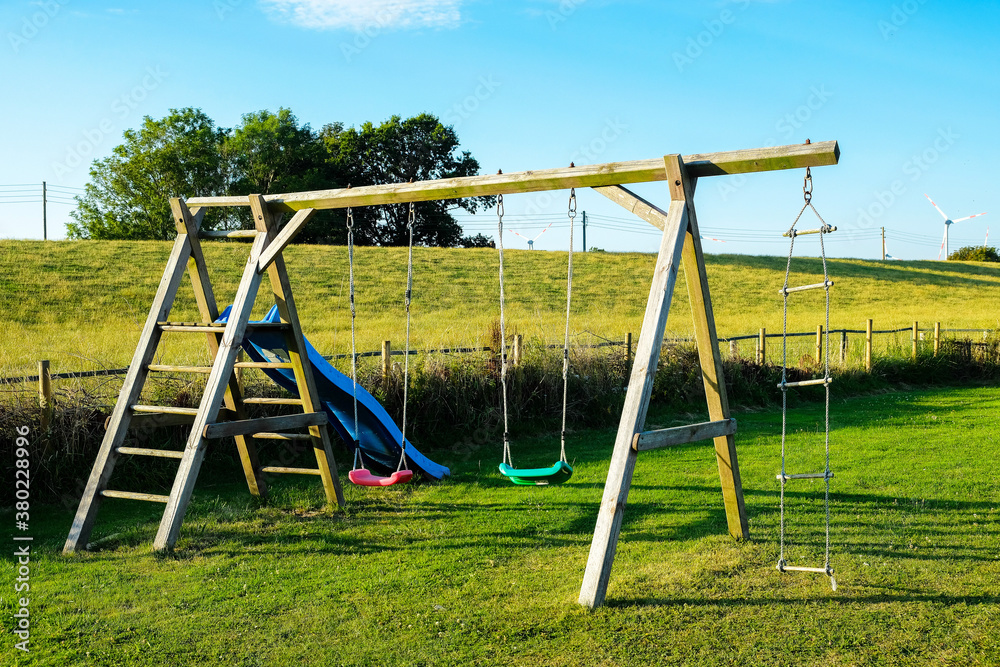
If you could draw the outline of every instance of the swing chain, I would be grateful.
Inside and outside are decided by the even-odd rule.
[[[346,212],[347,218],[347,233],[349,264],[349,301],[351,317],[351,342],[352,346],[351,363],[352,391],[353,400],[354,428],[353,438],[354,444],[354,456],[353,469],[358,469],[359,462],[364,469],[364,462],[361,452],[359,436],[359,422],[357,388],[356,310],[355,299],[354,264],[353,254],[354,246],[354,236],[353,232],[354,222],[352,209],[348,207]]]
[[[803,190],[804,200],[807,204],[811,202],[812,196],[813,184],[810,167],[807,167],[803,185]]]
[[[501,368],[500,372],[502,395],[502,404],[504,424],[503,441],[503,462],[513,467],[510,450],[509,424],[507,394],[507,365],[505,319],[504,269],[503,246],[503,231],[504,201],[503,194],[498,194],[496,205],[498,220],[498,233],[497,244],[499,268],[500,342]]]

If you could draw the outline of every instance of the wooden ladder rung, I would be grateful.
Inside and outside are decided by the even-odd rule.
[[[227,231],[205,230],[199,230],[198,238],[221,239],[245,239],[252,240],[256,238],[259,232],[252,230],[237,230]]]
[[[835,477],[833,471],[826,471],[828,472],[799,474],[784,475],[780,474],[776,475],[776,479],[783,481],[794,479],[827,479]]]
[[[776,566],[780,572],[793,571],[816,573],[826,574],[832,576],[834,572],[833,568],[796,566],[791,566],[781,563]]]
[[[805,235],[821,233],[830,233],[837,230],[836,226],[829,225],[819,228],[799,231],[794,229],[791,233],[785,232],[782,237],[793,237],[801,235]]]
[[[163,450],[144,448],[120,447],[116,449],[119,454],[146,456],[162,458],[167,458],[180,459],[184,456],[184,451],[168,450]]]
[[[131,410],[138,413],[166,414],[195,416],[198,412],[198,408],[191,408],[167,406],[132,405]]]
[[[832,383],[832,378],[826,377],[828,378],[822,378],[811,380],[795,382],[778,383],[777,387],[783,390],[788,388],[823,385]]]
[[[213,324],[186,322],[158,322],[157,325],[162,331],[173,331],[203,333],[224,333],[226,328],[225,324]]]
[[[312,436],[308,434],[287,433],[265,432],[260,432],[251,434],[254,438],[263,439],[293,441],[298,441],[311,440]]]
[[[212,370],[212,366],[183,366],[154,364],[147,365],[147,370],[155,372],[199,373],[204,374],[209,374]]]
[[[835,284],[833,281],[826,281],[820,283],[788,288],[783,288],[778,290],[778,294],[787,294],[822,288],[831,287]]]
[[[246,404],[269,405],[292,405],[297,406],[302,405],[302,399],[283,398],[249,397],[251,398],[244,398],[242,402]]]
[[[260,470],[264,473],[295,474],[310,475],[320,476],[321,474],[320,469],[302,468],[278,467],[264,467]]]
[[[137,500],[152,502],[157,502],[167,504],[170,496],[121,491],[111,490],[104,490],[99,493],[104,497]]]
[[[292,369],[293,365],[289,362],[238,362],[233,365],[237,368],[275,369]]]

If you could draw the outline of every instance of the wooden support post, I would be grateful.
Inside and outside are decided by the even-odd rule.
[[[278,253],[268,265],[267,271],[281,321],[290,325],[290,330],[286,335],[289,354],[304,413],[323,412],[301,328],[289,279],[282,254]],[[328,504],[343,507],[345,502],[329,437],[328,429],[324,426],[309,426],[309,432],[312,436],[313,449]],[[256,230],[266,233],[266,237],[272,240],[276,234],[276,223],[262,196],[252,194],[249,199]]]
[[[53,404],[52,387],[50,371],[50,364],[49,360],[40,360],[38,363],[38,384],[40,415],[40,432],[46,435],[51,425],[51,421],[53,413]]]
[[[918,322],[914,320],[912,327],[912,358],[916,360],[918,352],[919,333]]]
[[[137,401],[145,380],[148,365],[154,356],[161,333],[156,323],[167,319],[191,253],[191,246],[188,235],[179,233],[176,239],[139,339],[139,343],[134,354],[100,448],[62,552],[69,555],[86,546],[93,528],[100,502],[101,492],[105,490],[118,456],[117,449],[124,441],[132,413],[129,407]]]
[[[846,365],[848,353],[848,335],[846,329],[841,332],[840,360],[841,364]]]
[[[935,357],[939,354],[941,338],[940,339],[941,329],[941,322],[936,322],[934,326],[934,336],[933,353]]]
[[[758,364],[763,365],[766,363],[766,329],[762,327],[759,332],[756,355]]]
[[[625,401],[579,598],[580,604],[592,608],[600,606],[605,598],[637,453],[632,446],[633,439],[643,428],[660,354],[664,332],[688,225],[688,211],[681,186],[672,183],[682,181],[680,156],[672,155],[664,159],[675,176],[670,182],[672,199],[662,237]]]
[[[873,336],[873,319],[867,319],[866,322],[865,357],[865,368],[869,373],[872,369],[872,358]]]
[[[523,351],[523,334],[516,334],[513,339],[512,354],[512,364],[515,368],[521,364]]]
[[[823,365],[823,325],[818,325],[816,334],[815,357],[817,365]]]
[[[391,340],[383,340],[382,345],[381,364],[383,385],[386,386],[389,381],[392,367],[391,364]]]

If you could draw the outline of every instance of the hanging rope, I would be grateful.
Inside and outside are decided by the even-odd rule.
[[[505,322],[504,268],[503,247],[503,228],[504,206],[503,195],[499,194],[497,198],[498,234],[497,244],[499,265],[499,294],[500,316],[500,346],[503,423],[504,427],[503,438],[503,462],[513,467],[510,450],[507,391],[507,364]]]
[[[347,207],[347,231],[349,266],[349,299],[351,318],[351,340],[352,344],[351,365],[353,396],[354,428],[354,456],[353,469],[357,470],[360,462],[362,469],[364,466],[359,439],[358,399],[357,394],[357,362],[356,339],[356,313],[353,250],[354,252],[354,236],[353,231],[354,223],[352,209]]]
[[[408,468],[406,453],[407,406],[408,402],[408,377],[410,342],[411,306],[413,279],[413,245],[415,214],[415,205],[412,201],[409,206],[407,226],[408,234],[408,257],[406,290],[404,296],[406,315],[406,332],[404,358],[404,366],[403,409],[401,431],[401,456],[396,472]]]
[[[785,558],[785,485],[788,480],[786,468],[787,414],[787,389],[788,305],[790,269],[796,235],[803,232],[797,232],[795,228],[806,209],[811,209],[822,224],[817,231],[819,235],[823,276],[823,288],[825,292],[825,350],[823,368],[823,382],[825,394],[825,466],[822,474],[825,484],[824,506],[825,510],[825,546],[823,571],[830,577],[833,590],[837,588],[830,562],[830,480],[832,476],[830,468],[830,386],[831,382],[829,365],[830,299],[831,282],[829,276],[825,252],[824,236],[837,228],[828,225],[812,204],[813,183],[810,170],[807,166],[803,187],[804,204],[786,234],[790,239],[785,278],[783,288],[782,377],[781,381],[782,399],[781,474],[780,507],[780,552],[778,569],[784,572],[787,566]]]
[[[563,359],[563,395],[561,441],[560,461],[568,463],[566,455],[566,433],[568,386],[571,302],[573,269],[573,235],[574,225],[577,209],[577,203],[575,188],[571,189],[568,207],[568,215],[570,227],[568,258],[567,283],[566,314]]]

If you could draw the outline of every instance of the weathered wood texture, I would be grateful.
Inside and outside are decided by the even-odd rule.
[[[736,420],[730,418],[718,421],[714,421],[644,432],[637,435],[634,440],[634,448],[640,452],[660,448],[680,445],[735,434],[737,427]]]
[[[266,195],[263,199],[272,212],[291,212],[309,208],[318,210],[422,201],[455,199],[478,196],[517,193],[659,181],[668,179],[662,158],[501,174],[295,193]],[[690,176],[699,177],[767,171],[837,164],[839,157],[839,147],[835,141],[801,144],[713,153],[687,155],[683,160]],[[202,197],[189,199],[188,204],[194,206],[247,206],[245,197]]]
[[[280,431],[312,426],[319,426],[328,424],[328,419],[325,412],[316,412],[285,415],[219,423],[206,425],[203,432],[205,438],[212,439],[252,434],[264,431]]]
[[[579,598],[580,604],[590,608],[600,606],[605,598],[637,453],[632,446],[633,439],[643,429],[662,343],[665,327],[684,243],[688,212],[683,200],[671,202],[658,255],[625,401]],[[665,158],[667,168],[681,177],[680,156],[675,155]]]

